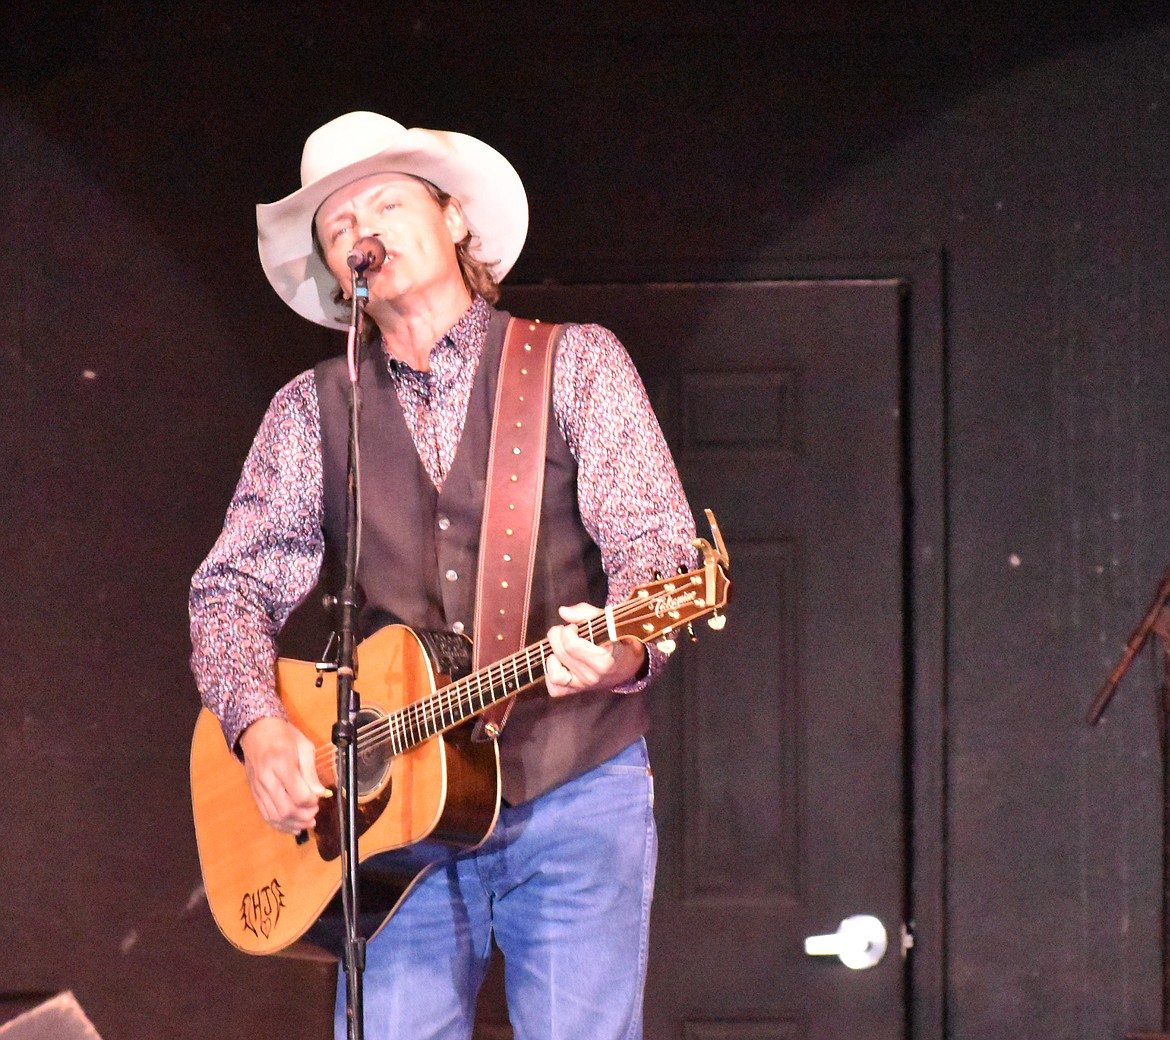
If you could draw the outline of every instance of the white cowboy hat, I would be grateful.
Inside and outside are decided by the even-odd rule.
[[[527,197],[517,171],[499,152],[479,140],[460,133],[406,127],[382,115],[362,111],[344,114],[314,131],[305,142],[301,166],[301,189],[274,203],[257,205],[258,247],[263,270],[279,296],[303,317],[332,329],[349,320],[348,305],[339,305],[332,299],[337,283],[314,249],[312,230],[316,211],[330,194],[354,181],[376,173],[405,173],[424,179],[459,200],[471,232],[478,239],[472,255],[490,265],[499,281],[514,265],[525,240],[528,223]]]

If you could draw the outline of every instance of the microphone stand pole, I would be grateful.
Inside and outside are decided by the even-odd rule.
[[[1165,574],[1143,618],[1128,640],[1123,655],[1099,692],[1086,714],[1086,720],[1089,725],[1094,725],[1098,722],[1121,680],[1153,629],[1164,604],[1170,596],[1170,568]]]
[[[358,371],[360,340],[368,291],[362,268],[351,261],[351,321],[348,334],[347,359],[349,382],[349,429],[347,479],[347,520],[343,590],[340,598],[337,682],[338,717],[331,736],[337,749],[337,773],[342,881],[341,885],[345,938],[342,966],[346,976],[346,1015],[348,1040],[362,1040],[364,1034],[362,976],[365,967],[366,939],[359,934],[360,908],[359,898],[357,812],[357,718],[360,707],[358,695],[354,689],[357,593],[356,577],[360,540],[360,457],[358,433],[360,406]]]
[[[1162,743],[1163,790],[1162,919],[1162,1032],[1127,1032],[1124,1040],[1170,1040],[1170,904],[1166,901],[1170,882],[1170,756],[1170,727],[1166,726],[1170,713],[1170,672],[1166,671],[1170,658],[1164,656],[1160,724]],[[1165,615],[1165,605],[1170,596],[1170,568],[1168,568],[1144,616],[1127,641],[1123,654],[1086,713],[1087,724],[1095,725],[1100,719],[1118,685],[1151,633],[1158,632],[1170,653],[1170,633]]]

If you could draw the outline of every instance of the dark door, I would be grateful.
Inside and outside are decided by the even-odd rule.
[[[893,1040],[904,1036],[907,1001],[902,942],[907,862],[903,780],[903,496],[901,392],[901,291],[894,281],[510,287],[503,302],[513,313],[550,320],[587,320],[609,325],[629,348],[648,386],[702,529],[702,508],[714,509],[730,549],[733,598],[724,632],[697,627],[698,645],[684,649],[652,695],[656,723],[651,738],[661,843],[646,1002],[648,1040],[772,1040],[798,1038]],[[873,967],[850,969],[837,957],[806,954],[805,937],[834,934],[843,919],[874,916],[888,935],[888,950]]]

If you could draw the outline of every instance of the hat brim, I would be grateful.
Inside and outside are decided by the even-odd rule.
[[[490,146],[468,135],[415,128],[404,131],[394,146],[332,172],[276,202],[257,206],[258,248],[263,270],[279,296],[299,315],[331,329],[349,321],[349,308],[333,301],[337,282],[314,249],[312,230],[315,213],[328,196],[351,182],[379,173],[405,173],[428,181],[459,200],[467,223],[476,241],[471,254],[491,267],[497,280],[501,280],[516,262],[525,241],[528,224],[528,202],[520,177],[506,158]]]

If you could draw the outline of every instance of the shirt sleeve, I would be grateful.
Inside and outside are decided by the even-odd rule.
[[[322,505],[323,486],[320,443],[320,420],[314,375],[308,370],[281,389],[272,400],[247,457],[220,536],[192,579],[189,602],[192,648],[191,665],[203,703],[221,722],[227,742],[234,749],[243,729],[261,717],[286,715],[275,689],[276,636],[291,613],[316,582],[323,554]]]
[[[578,464],[578,503],[584,526],[599,548],[608,582],[607,606],[624,601],[639,584],[651,580],[656,573],[664,575],[695,567],[695,525],[672,458],[644,387],[627,351],[612,332],[598,325],[567,325],[561,340],[554,370],[553,401],[558,424]],[[648,668],[643,676],[617,690],[633,694],[645,688],[660,672],[666,656],[652,644],[647,646]]]

